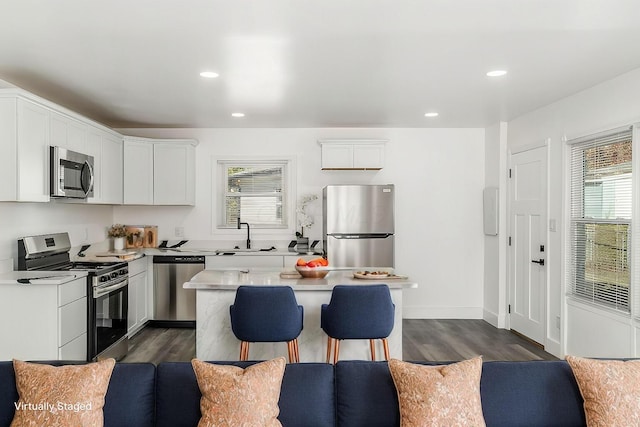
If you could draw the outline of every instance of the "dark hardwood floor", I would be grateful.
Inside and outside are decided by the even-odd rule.
[[[403,324],[403,359],[409,361],[459,361],[482,355],[484,361],[498,360],[509,361],[544,360],[557,360],[556,357],[544,351],[539,345],[535,344],[508,330],[496,328],[483,320],[467,319],[424,320],[404,319]]]
[[[519,361],[524,360],[557,360],[554,356],[546,352],[537,345],[507,330],[496,328],[482,320],[462,320],[454,319],[436,320],[430,319],[426,320],[404,319],[403,324],[403,359],[409,361],[458,361],[481,355],[485,361],[494,360]],[[195,330],[179,328],[157,328],[148,326],[133,337],[129,343],[130,348],[129,353],[121,362],[151,362],[155,364],[167,361],[189,361],[195,357]]]
[[[162,362],[168,362],[191,361],[195,356],[195,329],[181,328],[160,328],[147,326],[129,340],[129,354],[121,361],[130,363],[137,362],[151,362],[155,364]]]

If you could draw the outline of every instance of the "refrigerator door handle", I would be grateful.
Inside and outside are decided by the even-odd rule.
[[[393,235],[392,233],[387,233],[381,234],[375,233],[377,234],[332,234],[328,235],[337,239],[368,239],[383,238],[387,238]]]

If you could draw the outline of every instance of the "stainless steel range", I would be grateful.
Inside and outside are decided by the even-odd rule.
[[[88,272],[87,285],[87,360],[89,361],[112,357],[119,360],[128,353],[127,329],[128,315],[128,264],[124,262],[71,262],[69,252],[71,247],[68,233],[53,234],[25,237],[18,240],[18,270],[83,271]]]

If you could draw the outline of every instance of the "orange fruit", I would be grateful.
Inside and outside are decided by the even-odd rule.
[[[300,258],[299,258],[296,263],[297,266],[306,266],[307,264],[307,263],[304,259]]]

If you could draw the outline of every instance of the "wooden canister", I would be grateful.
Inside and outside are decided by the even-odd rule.
[[[158,227],[153,225],[144,226],[144,247],[154,248],[158,246]]]

